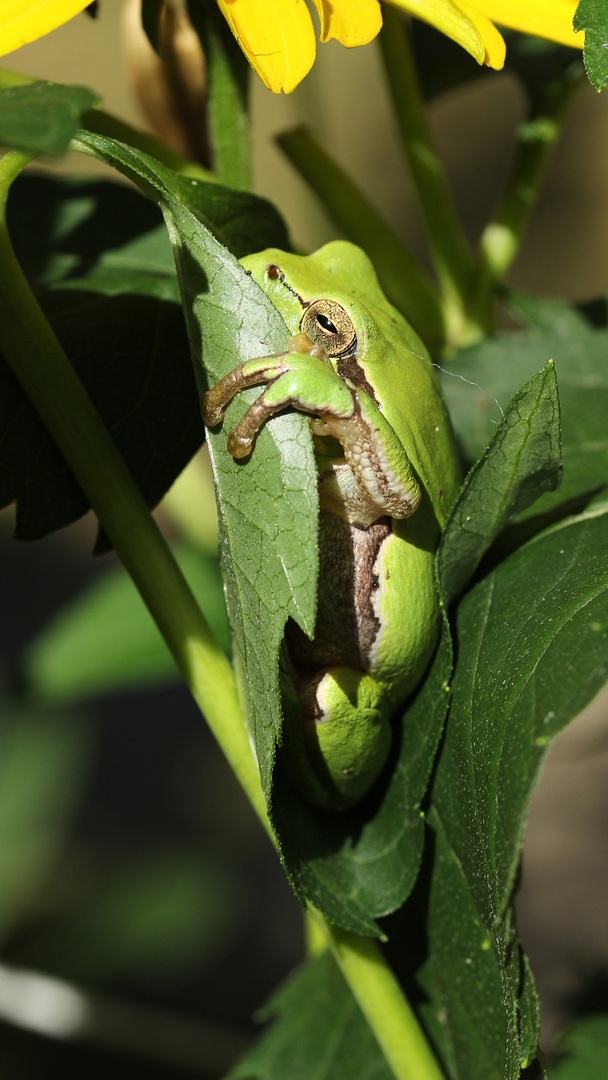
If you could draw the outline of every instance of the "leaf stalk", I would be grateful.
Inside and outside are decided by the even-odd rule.
[[[322,927],[335,959],[380,1046],[396,1080],[446,1080],[432,1051],[413,1009],[388,963],[378,942],[338,928],[319,916]]]
[[[433,142],[428,124],[424,102],[405,21],[400,12],[387,5],[383,8],[383,28],[379,38],[388,84],[405,152],[407,156],[425,223],[431,255],[444,298],[444,308],[448,321],[447,340],[462,341],[468,319],[467,313],[473,275],[474,263],[448,185],[444,169]]]
[[[492,219],[486,226],[481,236],[473,304],[482,322],[491,324],[492,318],[491,312],[496,284],[504,278],[518,254],[523,237],[538,197],[550,156],[560,136],[566,111],[584,76],[583,64],[577,60],[571,64],[561,78],[550,81],[545,88],[538,106],[530,117],[519,126],[513,164],[499,205]]]

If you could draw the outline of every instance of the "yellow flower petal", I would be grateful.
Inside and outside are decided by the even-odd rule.
[[[66,22],[89,5],[90,0],[0,0],[0,55],[4,55],[46,34]]]
[[[393,4],[411,15],[428,23],[460,45],[474,57],[479,64],[488,63],[497,68],[503,67],[505,51],[503,40],[494,26],[483,14],[464,2],[456,4],[448,0],[389,0]]]
[[[483,42],[485,53],[482,63],[497,70],[503,69],[506,53],[506,46],[503,38],[490,19],[480,10],[476,0],[474,4],[470,4],[467,0],[458,0],[458,6],[468,16],[475,26]]]
[[[321,25],[320,40],[325,43],[333,37],[343,45],[349,48],[367,44],[376,37],[382,26],[382,17],[379,0],[313,0],[318,12]]]
[[[475,0],[476,6],[490,19],[503,26],[526,33],[532,34],[580,49],[584,44],[584,31],[574,32],[572,23],[578,0],[530,0],[526,3],[521,0]]]
[[[316,45],[311,17],[304,0],[218,0],[219,7],[248,59],[266,86],[274,92],[291,92],[311,69],[315,59]]]

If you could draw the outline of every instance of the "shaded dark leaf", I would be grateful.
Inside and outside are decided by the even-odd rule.
[[[12,188],[8,202],[7,221],[14,248],[23,270],[32,285],[64,286],[71,289],[81,288],[108,295],[122,293],[141,294],[180,302],[173,254],[162,217],[157,207],[135,190],[123,184],[75,178],[57,179],[46,176],[23,174]]]
[[[452,684],[452,705],[432,798],[431,820],[437,841],[430,910],[431,960],[437,1005],[445,1019],[447,1038],[457,1065],[455,1075],[470,1080],[518,1078],[522,1060],[529,1060],[537,1018],[529,974],[522,965],[511,910],[528,803],[550,740],[599,692],[608,677],[608,504],[599,500],[580,515],[565,520],[534,537],[476,585],[462,601],[457,612],[457,662]]]
[[[330,954],[326,953],[307,963],[273,998],[264,1011],[264,1018],[272,1018],[272,1024],[253,1049],[230,1074],[230,1080],[312,1080],[390,1080],[393,1076],[376,1040]]]
[[[103,296],[62,291],[45,293],[40,299],[50,322],[113,436],[149,505],[155,505],[200,445],[203,431],[181,312],[176,305],[144,296]],[[90,506],[39,418],[4,361],[0,367],[0,505],[17,500],[16,534],[19,539],[36,539],[79,518]]]

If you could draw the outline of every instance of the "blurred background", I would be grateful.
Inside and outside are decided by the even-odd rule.
[[[170,667],[159,662],[155,671],[142,671],[141,685],[94,696],[80,692],[77,679],[38,710],[9,707],[0,718],[7,754],[0,766],[0,936],[0,1045],[7,1076],[56,1076],[83,1070],[92,1077],[221,1074],[244,1048],[255,1030],[251,1017],[304,953],[301,914],[276,858],[192,702]],[[608,1006],[608,858],[608,697],[602,697],[554,743],[534,800],[527,835],[518,921],[542,997],[544,1041],[550,1045],[565,1022],[579,1011]],[[334,43],[319,47],[315,70],[291,96],[275,96],[252,80],[256,189],[279,204],[297,244],[309,251],[337,235],[335,229],[272,141],[277,133],[306,120],[420,259],[425,259],[423,232],[391,117],[376,45],[349,52]],[[522,250],[509,278],[517,287],[578,300],[605,294],[608,277],[608,98],[585,86],[573,105]],[[26,545],[12,540],[13,511],[0,513],[0,685],[17,686],[27,655],[45,670],[40,643],[50,622],[98,578],[118,573],[113,555],[91,558],[96,526],[91,517],[42,541]],[[508,75],[495,74],[434,102],[431,120],[466,231],[475,240],[498,197],[523,105],[519,87]],[[100,0],[97,19],[79,16],[47,37],[4,58],[3,65],[40,78],[89,85],[100,93],[105,109],[146,130],[150,125],[133,89],[133,64],[155,62],[133,38],[134,6],[127,0]],[[169,535],[198,543],[203,556],[213,550],[214,512],[203,460],[190,470],[186,497],[174,496],[157,513]],[[76,155],[48,169],[103,174],[101,164]],[[77,624],[64,663],[78,666]]]

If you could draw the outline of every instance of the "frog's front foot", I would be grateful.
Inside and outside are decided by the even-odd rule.
[[[249,387],[266,384],[265,388],[228,436],[227,447],[232,456],[239,459],[250,454],[257,433],[272,416],[290,406],[309,414],[345,419],[353,415],[354,407],[353,395],[345,383],[336,376],[323,349],[315,345],[306,334],[300,333],[290,339],[288,352],[246,361],[222,378],[211,390],[204,394],[201,403],[201,412],[206,426],[213,427],[220,423],[227,406],[237,393]]]

